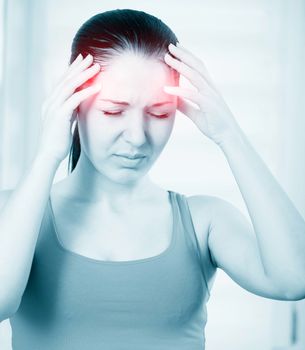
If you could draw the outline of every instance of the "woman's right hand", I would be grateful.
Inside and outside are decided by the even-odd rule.
[[[92,55],[88,55],[84,60],[80,54],[68,68],[57,86],[48,98],[44,102],[42,108],[42,129],[40,135],[40,142],[38,151],[39,155],[46,155],[59,163],[68,155],[72,141],[72,125],[76,117],[76,109],[82,101],[99,92],[101,86],[96,84],[78,91],[76,90],[88,80],[100,72],[100,65],[96,63],[90,67],[93,61]]]

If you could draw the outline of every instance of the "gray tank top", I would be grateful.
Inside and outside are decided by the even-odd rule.
[[[195,233],[186,197],[176,192],[168,191],[173,215],[173,231],[170,245],[166,250],[155,256],[131,261],[103,261],[83,256],[68,250],[60,242],[54,223],[54,218],[50,198],[43,218],[27,285],[19,309],[10,319],[12,330],[12,350],[115,350],[203,350],[205,346],[204,329],[207,321],[206,304],[210,296],[205,270],[204,261]]]

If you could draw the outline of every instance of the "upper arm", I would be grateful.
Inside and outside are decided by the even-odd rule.
[[[208,240],[208,244],[211,256],[215,264],[229,275],[235,282],[248,291],[261,296],[273,299],[286,300],[282,293],[278,290],[266,276],[260,256],[258,244],[254,230],[250,221],[242,214],[240,210],[230,203],[217,197],[209,196],[211,219]]]

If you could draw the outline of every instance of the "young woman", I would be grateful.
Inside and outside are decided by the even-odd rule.
[[[54,91],[44,104],[40,147],[30,170],[14,190],[1,192],[0,239],[0,319],[11,319],[14,350],[25,349],[92,349],[148,349],[203,350],[205,345],[206,304],[209,298],[217,267],[222,269],[243,288],[262,297],[284,300],[299,300],[305,296],[305,224],[302,217],[250,144],[214,85],[202,61],[178,43],[175,34],[159,19],[144,12],[132,10],[115,10],[98,14],[85,22],[74,37],[70,65]],[[189,196],[161,188],[152,182],[147,173],[164,148],[171,134],[177,109],[192,120],[201,132],[219,146],[229,163],[249,211],[253,225],[230,203],[217,197],[203,195]],[[70,175],[52,186],[57,167],[70,151]],[[179,87],[179,75],[189,79],[196,89],[189,90]]]

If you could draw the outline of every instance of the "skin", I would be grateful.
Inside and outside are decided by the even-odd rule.
[[[228,162],[249,212],[251,223],[234,205],[217,197],[200,195],[187,197],[200,247],[206,258],[204,262],[211,287],[217,268],[221,268],[239,285],[250,292],[269,298],[283,300],[299,300],[305,297],[305,223],[302,217],[241,130],[229,108],[215,86],[203,62],[184,47],[170,45],[169,50],[175,58],[165,54],[164,61],[168,67],[162,63],[137,56],[123,55],[113,60],[108,71],[100,74],[102,86],[99,97],[127,100],[130,104],[121,116],[108,118],[99,114],[99,109],[105,110],[113,107],[105,104],[98,107],[94,98],[80,104],[79,120],[81,141],[84,151],[74,172],[64,181],[67,197],[77,194],[86,203],[85,210],[95,207],[108,218],[109,230],[113,232],[113,225],[118,220],[123,222],[136,213],[128,229],[138,221],[138,217],[149,218],[154,211],[159,208],[157,218],[162,216],[160,227],[168,225],[165,191],[153,184],[146,175],[149,169],[160,154],[169,138],[173,127],[175,108],[193,121],[200,131],[221,149]],[[119,165],[111,156],[115,152],[132,151],[143,151],[149,157],[136,169],[127,169]],[[173,98],[176,104],[169,119],[161,120],[148,118],[147,108],[150,104]],[[188,89],[178,86],[173,87],[169,67],[174,69],[190,81],[195,89]],[[122,234],[117,236],[109,250],[114,249],[127,232],[122,229]],[[154,243],[169,233],[166,229],[158,238],[152,230],[151,236]],[[96,214],[90,216],[89,222],[98,222]],[[139,238],[144,229],[138,226]],[[126,250],[123,245],[117,256]],[[148,246],[146,241],[139,249]],[[163,250],[155,246],[157,253]],[[112,238],[108,235],[103,243]],[[132,244],[136,244],[137,240],[132,239]]]
[[[237,123],[234,116],[216,87],[210,76],[204,63],[190,51],[181,45],[169,45],[169,50],[175,58],[165,54],[165,61],[191,82],[195,89],[187,89],[180,87],[173,87],[165,89],[168,93],[178,97],[178,109],[193,121],[200,131],[220,148],[228,163],[247,207],[251,221],[250,223],[239,210],[227,201],[211,196],[193,196],[189,199],[197,226],[199,237],[205,237],[201,219],[204,213],[209,213],[209,232],[208,237],[203,239],[208,247],[214,266],[223,269],[234,281],[247,290],[255,294],[274,299],[287,300],[299,300],[305,298],[305,221],[283,189],[257,153]],[[196,106],[191,105],[188,101],[192,101]]]
[[[172,223],[172,214],[167,191],[153,183],[147,173],[161,153],[169,139],[174,125],[177,102],[177,98],[164,92],[163,86],[175,84],[173,70],[162,60],[155,58],[147,58],[127,52],[108,61],[107,69],[99,73],[94,80],[94,84],[102,84],[100,92],[80,103],[77,117],[82,151],[76,167],[71,174],[51,188],[52,200],[58,232],[64,232],[60,239],[67,248],[80,254],[103,260],[131,260],[156,255],[167,248],[171,239]],[[114,156],[114,154],[142,152],[146,157],[136,166],[126,166],[119,157]],[[105,99],[128,102],[128,106],[110,102]],[[160,229],[156,233],[153,225],[157,220],[160,224]],[[65,216],[60,214],[65,207]],[[114,116],[106,113],[120,113]],[[156,105],[164,102],[167,104]]]
[[[125,53],[111,61],[104,72],[99,73],[95,80],[102,85],[100,93],[80,104],[78,121],[82,152],[76,168],[69,178],[69,185],[78,191],[80,196],[95,201],[108,200],[112,202],[123,201],[128,202],[142,193],[155,187],[146,175],[164,148],[171,134],[175,119],[176,105],[176,97],[167,95],[163,90],[163,86],[174,84],[172,72],[166,64],[155,59],[149,59],[130,53]],[[113,155],[124,153],[140,152],[147,155],[137,167],[124,167],[119,158]],[[108,99],[127,102],[129,107],[103,100]],[[169,102],[161,106],[150,107],[155,103]],[[116,115],[108,115],[104,113],[121,113]],[[164,113],[168,116],[161,118]]]

